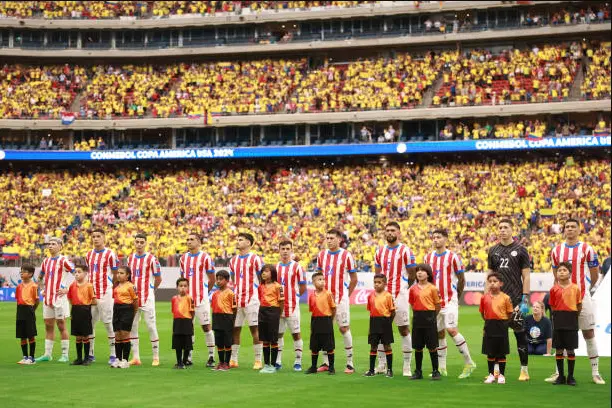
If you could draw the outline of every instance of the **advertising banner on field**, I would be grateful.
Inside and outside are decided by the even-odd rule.
[[[601,282],[592,298],[594,309],[596,326],[595,327],[595,337],[597,344],[599,356],[611,357],[611,300],[611,274],[609,270]],[[579,335],[579,347],[576,351],[576,355],[583,356],[587,356],[586,348],[586,344],[582,335]]]

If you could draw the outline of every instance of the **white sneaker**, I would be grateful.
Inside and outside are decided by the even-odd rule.
[[[27,358],[26,358],[24,362],[21,364],[26,365],[30,365],[35,364],[35,361],[33,359]]]
[[[406,365],[404,365],[403,370],[403,376],[406,377],[412,377],[412,372],[410,366]]]
[[[545,379],[545,382],[549,383],[553,383],[557,380],[558,376],[558,372],[557,374],[556,372],[552,374],[552,375]]]
[[[131,368],[130,367],[129,362],[126,360],[121,360],[120,365],[119,367],[123,369]]]
[[[595,374],[597,375],[593,375],[593,382],[596,384],[601,385],[605,385],[605,381],[601,376],[600,374]]]
[[[497,379],[497,383],[500,384],[504,384],[506,383],[505,376],[500,374]]]
[[[121,368],[121,361],[119,359],[115,359],[110,365],[110,368]]]
[[[495,376],[491,374],[490,373],[484,381],[485,384],[491,384],[495,382]]]

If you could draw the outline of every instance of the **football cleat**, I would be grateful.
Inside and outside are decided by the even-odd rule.
[[[370,370],[369,370],[364,373],[365,378],[366,377],[373,377],[377,374],[374,371]]]
[[[209,357],[208,362],[207,360],[206,366],[207,368],[211,368],[215,367],[215,362],[213,357]]]
[[[476,364],[472,363],[474,364],[469,364],[465,365],[462,372],[458,377],[460,379],[462,379],[470,377],[476,367]]]
[[[282,366],[281,364],[277,363],[276,362],[273,366],[275,369],[275,370],[279,371],[277,370],[281,370]]]
[[[556,385],[565,385],[567,381],[566,377],[564,376],[559,375],[556,380],[551,384]]]
[[[295,363],[293,367],[294,371],[298,372],[301,371],[302,371],[302,365],[299,363]]]
[[[311,366],[311,367],[307,369],[304,373],[305,374],[316,374],[318,371],[319,370],[315,367]]]
[[[110,356],[108,363],[110,365],[111,365],[116,362],[119,361],[121,361],[115,356]]]
[[[261,361],[255,361],[253,366],[253,370],[261,370],[263,367],[263,365]]]
[[[52,361],[52,356],[44,355],[43,355],[39,357],[34,361],[39,362],[47,362]]]
[[[600,385],[604,385],[606,384],[604,379],[600,376],[602,375],[597,374],[592,377],[594,383]]]
[[[441,379],[441,375],[440,371],[436,370],[432,372],[431,376],[431,380],[432,380],[436,381]]]
[[[349,365],[347,365],[344,371],[345,374],[353,374],[355,371],[353,366]]]
[[[393,378],[394,374],[393,376],[393,371],[390,369],[388,369],[385,375],[385,377],[389,378]]]
[[[238,368],[239,366],[238,362],[234,360],[230,360],[229,367],[232,368]]]
[[[153,359],[152,364],[152,366],[156,367],[160,365],[160,363],[159,359]]]
[[[24,356],[22,360],[18,361],[17,364],[26,365],[24,364],[29,364],[28,361],[29,363],[29,358],[26,356]]]
[[[322,365],[318,367],[317,372],[324,372],[329,370],[329,366],[326,364],[322,364]]]
[[[423,376],[421,371],[419,370],[415,370],[414,374],[411,376],[411,380],[418,380],[423,379]]]
[[[72,365],[83,365],[83,363],[84,363],[82,359],[75,359],[74,361],[69,364]]]
[[[574,386],[578,385],[577,384],[576,381],[574,377],[569,377],[568,375],[567,380],[567,385]]]
[[[525,382],[530,380],[530,378],[529,373],[525,370],[521,370],[520,375],[518,380],[521,381]],[[500,375],[501,377],[501,374]]]
[[[61,363],[64,363],[69,362],[69,358],[68,355],[62,355],[57,361]]]
[[[135,358],[130,361],[129,360],[129,365],[137,366],[141,366],[142,364],[140,360]]]

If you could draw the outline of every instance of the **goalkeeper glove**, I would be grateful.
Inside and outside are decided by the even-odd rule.
[[[523,293],[522,300],[519,306],[519,311],[520,309],[521,313],[526,314],[529,312],[529,302],[528,304],[529,295]]]

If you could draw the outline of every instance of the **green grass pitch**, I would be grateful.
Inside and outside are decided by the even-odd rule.
[[[54,361],[33,366],[21,366],[15,363],[21,358],[18,341],[14,337],[15,303],[0,303],[0,407],[104,407],[108,406],[143,407],[203,406],[212,407],[232,406],[345,407],[447,407],[489,406],[494,407],[575,407],[580,406],[601,407],[610,406],[610,358],[600,358],[600,371],[609,384],[600,387],[592,383],[589,362],[585,357],[578,357],[576,367],[577,387],[553,386],[543,381],[554,369],[554,359],[550,357],[530,357],[531,382],[518,383],[519,364],[512,335],[506,385],[482,384],[486,371],[486,359],[480,354],[482,323],[476,307],[460,307],[460,330],[466,338],[478,367],[470,379],[456,379],[462,368],[462,359],[449,338],[448,376],[439,382],[424,380],[415,382],[401,376],[402,361],[398,334],[394,346],[395,379],[382,377],[366,378],[362,376],[368,365],[367,329],[368,316],[364,306],[352,306],[351,322],[355,351],[356,374],[344,375],[340,370],[334,378],[325,373],[309,376],[292,371],[293,353],[291,337],[286,335],[282,371],[274,375],[262,375],[252,370],[253,355],[249,331],[243,329],[240,368],[224,373],[204,368],[205,352],[204,338],[200,330],[196,332],[195,366],[185,371],[172,370],[175,355],[171,348],[171,316],[169,303],[158,302],[157,311],[161,350],[161,366],[151,367],[151,353],[147,330],[141,323],[141,356],[143,366],[120,371],[107,367],[108,347],[102,325],[97,325],[96,362],[92,367],[74,367]],[[44,352],[44,328],[41,309],[38,309],[37,356]],[[308,349],[309,317],[302,304],[302,327]],[[340,346],[337,353],[338,368],[342,367],[346,359]],[[54,359],[59,358],[60,348],[57,340],[54,349]],[[431,369],[427,354],[424,360],[424,372]],[[308,367],[310,356],[305,349],[304,367]],[[74,338],[71,338],[71,358],[75,357]],[[341,337],[337,334],[336,345],[343,345]]]

